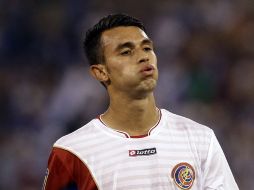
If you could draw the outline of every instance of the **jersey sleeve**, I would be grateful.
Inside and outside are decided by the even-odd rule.
[[[229,166],[225,156],[221,147],[215,135],[213,134],[211,141],[207,158],[205,166],[204,175],[204,189],[207,190],[239,190]]]
[[[78,190],[96,190],[98,189],[94,179],[93,178],[89,170],[85,164],[75,155],[68,151],[63,149],[54,147],[51,152],[48,162],[48,166],[42,189],[45,190],[61,190],[66,188],[71,184],[75,183],[78,188]]]

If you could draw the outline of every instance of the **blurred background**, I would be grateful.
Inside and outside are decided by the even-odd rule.
[[[82,42],[85,31],[101,17],[111,13],[121,12],[129,14],[144,21],[149,35],[154,41],[159,64],[160,76],[158,85],[155,94],[159,106],[208,126],[214,130],[224,151],[237,182],[241,190],[251,189],[254,175],[254,151],[253,147],[254,137],[254,1],[248,0],[215,0],[211,1],[197,0],[138,0],[130,0],[126,1],[114,0],[103,1],[97,0],[61,0],[57,1],[47,0],[42,1],[26,0],[0,0],[0,164],[0,189],[17,190],[32,190],[41,189],[49,155],[52,145],[58,138],[80,127],[104,111],[107,106],[107,97],[105,89],[89,75],[87,61],[82,51]]]

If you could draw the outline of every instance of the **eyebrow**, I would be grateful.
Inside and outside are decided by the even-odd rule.
[[[115,50],[118,51],[124,48],[134,48],[135,46],[136,45],[132,42],[126,42],[119,44],[116,48]],[[142,40],[141,45],[146,45],[146,44],[154,46],[153,45],[153,43],[151,39],[145,38],[147,39]]]
[[[147,38],[148,39],[144,39],[141,43],[142,45],[149,44],[147,45],[152,45],[153,47],[153,41],[151,39]]]

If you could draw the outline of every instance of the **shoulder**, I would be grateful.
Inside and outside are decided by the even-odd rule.
[[[186,132],[187,133],[191,135],[191,134],[196,136],[196,135],[200,136],[200,135],[209,137],[210,139],[214,134],[214,133],[212,129],[204,125],[185,117],[169,112],[168,110],[162,109],[162,118],[168,127],[175,131],[179,131],[182,133]]]
[[[54,147],[65,148],[72,147],[78,144],[80,144],[84,142],[85,141],[89,140],[89,138],[93,138],[92,137],[97,134],[95,134],[95,129],[94,120],[92,120],[88,123],[80,128],[60,138],[54,143]]]

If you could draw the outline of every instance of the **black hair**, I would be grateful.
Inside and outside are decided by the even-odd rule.
[[[84,41],[83,44],[84,50],[87,57],[90,65],[99,64],[104,62],[103,49],[102,51],[101,42],[101,36],[104,31],[120,26],[135,26],[146,32],[146,30],[142,22],[139,20],[130,16],[123,14],[112,14],[103,18],[96,24],[86,32],[86,36]]]

